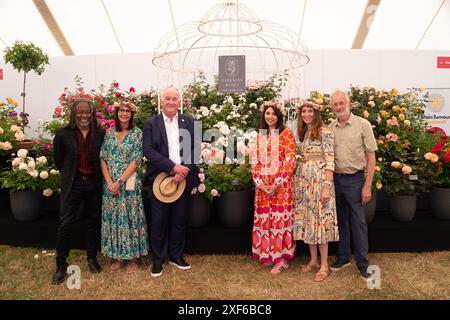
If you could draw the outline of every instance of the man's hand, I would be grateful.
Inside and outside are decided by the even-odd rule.
[[[371,199],[371,187],[369,186],[364,186],[361,193],[362,203],[363,206],[367,204]]]
[[[264,192],[264,193],[269,194],[268,187],[265,185],[261,185],[257,187],[259,189]]]
[[[185,179],[186,178],[180,175],[181,174],[176,174],[174,177],[173,181],[177,183],[179,183]]]
[[[172,173],[176,175],[181,175],[185,179],[189,172],[189,168],[185,166],[178,164],[177,163],[173,169],[172,168]]]
[[[320,200],[321,203],[323,207],[327,205],[330,199],[330,187],[329,185],[325,185],[322,189]]]

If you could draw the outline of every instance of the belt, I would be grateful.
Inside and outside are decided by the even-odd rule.
[[[362,171],[358,171],[354,173],[349,174],[345,173],[334,173],[334,175],[341,176],[354,176],[361,173],[364,173],[364,171],[360,170]]]
[[[84,175],[78,174],[77,173],[76,178],[84,181],[90,180],[95,178],[95,176],[93,175]]]

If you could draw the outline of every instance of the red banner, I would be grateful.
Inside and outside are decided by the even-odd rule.
[[[450,68],[450,57],[437,57],[437,68]]]
[[[3,80],[3,69],[0,69],[0,80]]]

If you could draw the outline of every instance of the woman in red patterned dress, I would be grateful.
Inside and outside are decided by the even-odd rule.
[[[292,234],[293,230],[294,213],[293,190],[293,174],[295,167],[295,140],[293,132],[283,125],[283,106],[274,102],[266,102],[261,106],[262,114],[259,132],[257,136],[256,144],[252,158],[252,175],[256,187],[254,204],[255,202],[254,223],[252,237],[252,256],[264,264],[273,266],[271,273],[276,274],[288,268],[288,260],[294,259],[295,245]]]

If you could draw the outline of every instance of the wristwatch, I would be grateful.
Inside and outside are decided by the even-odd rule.
[[[119,179],[117,179],[117,182],[121,185],[123,185],[124,181],[123,183],[123,179],[122,181],[119,177]]]

